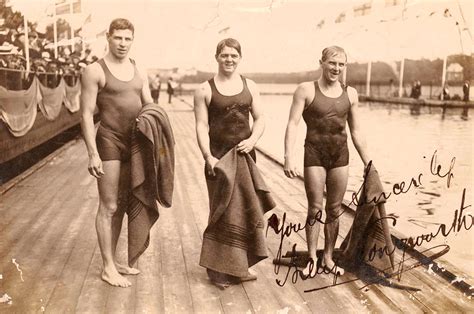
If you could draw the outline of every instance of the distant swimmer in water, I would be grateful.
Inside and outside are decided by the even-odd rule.
[[[297,134],[297,127],[302,116],[307,127],[304,156],[304,180],[308,204],[308,212],[306,224],[306,234],[309,256],[314,266],[311,270],[316,271],[316,254],[320,225],[318,221],[322,216],[323,195],[325,186],[327,193],[325,210],[326,218],[324,229],[325,241],[322,266],[336,273],[343,274],[344,270],[335,264],[333,255],[339,228],[339,217],[342,213],[341,205],[346,190],[348,178],[349,151],[347,142],[346,123],[348,123],[353,142],[365,167],[371,159],[368,157],[365,140],[360,129],[360,121],[358,115],[358,95],[355,89],[340,83],[339,77],[346,65],[347,59],[346,53],[341,47],[331,46],[323,50],[320,64],[322,71],[321,75],[317,81],[300,83],[294,94],[285,135],[285,157],[284,172],[287,177],[293,178],[299,175],[294,154],[294,146]],[[311,261],[303,272],[307,275],[315,275],[309,273]]]

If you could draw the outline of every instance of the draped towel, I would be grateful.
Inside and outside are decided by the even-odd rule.
[[[76,84],[72,87],[67,84],[64,84],[65,88],[65,93],[64,104],[67,109],[72,113],[79,111],[80,107],[80,102],[81,84],[79,78],[77,81],[76,79]]]
[[[364,182],[356,211],[356,214],[352,225],[341,246],[341,258],[348,264],[355,268],[359,267],[365,263],[375,268],[388,274],[392,273],[394,269],[394,253],[390,254],[385,253],[381,255],[377,254],[369,258],[370,250],[375,246],[380,249],[387,247],[387,252],[393,252],[393,245],[387,220],[385,210],[385,205],[386,199],[383,194],[383,188],[377,171],[370,161],[365,171],[364,176]]]
[[[129,266],[133,265],[148,246],[150,237],[150,229],[159,217],[157,201],[164,207],[171,207],[174,182],[174,137],[167,114],[162,108],[155,104],[149,104],[143,107],[138,117],[132,134],[131,169],[131,194],[127,210],[128,218],[128,256]]]
[[[38,103],[40,109],[43,114],[47,119],[51,121],[56,119],[59,115],[61,110],[62,104],[65,98],[65,87],[66,83],[65,83],[64,79],[61,79],[60,83],[56,88],[51,88],[44,86],[40,83],[38,84],[41,95],[41,99]]]
[[[24,135],[32,128],[36,118],[37,112],[37,104],[41,97],[38,88],[39,82],[35,76],[29,90],[10,91],[0,86],[0,120],[4,121],[12,135],[19,137]]]
[[[204,236],[200,260],[200,265],[209,269],[222,273],[238,277],[244,277],[248,275],[248,268],[267,257],[267,254],[263,229],[263,214],[272,209],[275,204],[259,172],[253,159],[247,154],[238,153],[234,147],[222,157],[214,168],[216,176],[207,178],[210,208],[209,224],[204,232]]]

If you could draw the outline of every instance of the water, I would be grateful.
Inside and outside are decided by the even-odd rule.
[[[407,187],[412,177],[417,179],[421,172],[421,186],[417,188],[412,187],[407,193],[391,196],[386,205],[387,213],[397,217],[397,230],[408,236],[415,236],[436,231],[441,222],[451,227],[455,210],[460,208],[463,189],[466,188],[466,205],[472,204],[473,172],[473,110],[469,110],[467,119],[462,114],[462,109],[449,109],[443,114],[442,109],[423,107],[418,112],[411,110],[409,106],[377,103],[361,103],[359,114],[371,158],[381,177],[386,192],[392,191],[394,184],[405,181]],[[282,95],[263,95],[262,100],[266,117],[266,130],[258,145],[282,161],[284,153],[284,137],[292,96]],[[471,231],[462,230],[458,233],[451,233],[446,239],[439,237],[429,243],[426,247],[447,243],[452,249],[443,259],[453,263],[472,279],[474,275],[472,263],[474,259],[474,245]],[[350,157],[348,192],[345,197],[350,196],[353,191],[357,191],[362,183],[363,165],[349,137]],[[295,150],[299,168],[303,169],[303,146],[306,129],[303,119],[301,120]],[[434,154],[438,163],[442,168],[440,173],[445,175],[453,161],[452,176],[449,187],[446,179],[432,174],[430,165]],[[465,210],[472,212],[472,207]]]

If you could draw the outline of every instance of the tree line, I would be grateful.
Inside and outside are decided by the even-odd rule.
[[[415,60],[405,59],[403,82],[410,83],[418,79],[424,85],[441,85],[441,80],[443,63],[442,59],[429,60],[425,59],[419,60]],[[297,84],[305,81],[318,79],[320,73],[318,69],[314,71],[309,71],[286,73],[245,73],[246,76],[258,83],[291,84]],[[383,62],[372,62],[371,84],[377,85],[378,84],[383,85],[388,84],[392,79],[395,84],[398,80],[401,62],[395,62],[391,63]],[[453,63],[457,63],[461,65],[463,69],[463,78],[456,81],[448,81],[452,85],[460,85],[465,80],[473,80],[474,68],[473,56],[461,55],[450,55],[447,60],[447,65]],[[367,77],[367,63],[349,63],[347,67],[347,82],[350,84],[365,84]],[[213,77],[214,73],[210,72],[197,71],[196,75],[188,75],[179,80],[183,83],[199,83],[207,80]]]

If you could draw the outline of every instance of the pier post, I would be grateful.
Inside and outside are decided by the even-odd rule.
[[[399,98],[403,97],[403,84],[404,68],[405,58],[402,58],[400,68],[399,86]]]
[[[370,96],[370,92],[371,74],[371,70],[372,62],[370,61],[368,61],[367,70],[366,88],[366,95],[369,96]]]

